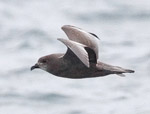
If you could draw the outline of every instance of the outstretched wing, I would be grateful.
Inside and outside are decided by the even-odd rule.
[[[95,34],[87,32],[81,29],[74,26],[68,25],[64,25],[62,28],[62,29],[66,34],[70,40],[80,43],[87,46],[87,47],[91,49],[95,52],[96,56],[96,61],[98,58],[98,48],[99,50],[98,45],[98,41],[99,39]]]
[[[73,52],[80,60],[80,61],[86,65],[87,67],[91,66],[89,64],[89,59],[87,51],[85,49],[86,46],[77,42],[70,40],[65,39],[61,39],[59,38],[58,40],[65,44],[68,48],[69,48],[64,56],[70,56],[72,53]],[[73,51],[71,52],[69,51]]]

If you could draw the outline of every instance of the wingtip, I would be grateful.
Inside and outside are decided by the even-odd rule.
[[[90,34],[99,40],[101,39],[95,34],[90,32],[88,33]]]
[[[129,73],[134,73],[136,71],[127,69],[126,72]]]
[[[64,24],[61,28],[63,31],[66,26],[67,25],[65,25]]]
[[[89,62],[86,66],[89,68],[90,67]]]
[[[71,25],[64,25],[60,28],[63,30],[68,29],[66,28],[74,27]]]
[[[90,68],[89,58],[87,56],[87,59],[85,63],[84,63],[86,67]]]
[[[56,39],[62,42],[66,40],[62,38],[61,38],[58,38]]]
[[[57,40],[61,40],[63,38],[57,38]]]

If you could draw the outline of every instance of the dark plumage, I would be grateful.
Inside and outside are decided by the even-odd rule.
[[[84,78],[96,77],[105,76],[111,74],[116,74],[122,76],[124,76],[123,72],[124,73],[132,73],[135,71],[127,69],[126,69],[116,66],[109,65],[98,61],[98,38],[95,34],[87,32],[81,29],[74,26],[68,25],[64,25],[62,28],[62,29],[66,34],[68,36],[69,40],[65,39],[57,39],[60,41],[65,44],[68,48],[66,53],[65,54],[61,53],[48,55],[40,58],[37,63],[33,66],[32,65],[31,70],[38,68],[42,69],[57,76],[62,77],[69,78],[73,78],[77,79]]]

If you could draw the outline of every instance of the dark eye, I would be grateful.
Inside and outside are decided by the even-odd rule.
[[[46,63],[47,61],[46,60],[42,60],[42,63]]]

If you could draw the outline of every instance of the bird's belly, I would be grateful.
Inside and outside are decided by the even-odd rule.
[[[87,68],[86,66],[82,67],[81,66],[79,67],[70,67],[60,71],[53,75],[55,75],[60,77],[69,78],[78,79],[83,78],[98,77],[98,75],[95,69],[91,68]]]
[[[96,77],[108,75],[105,71],[101,70],[99,70],[94,66],[96,65],[93,65],[89,68],[82,64],[76,64],[78,65],[73,64],[75,65],[68,65],[61,67],[64,69],[60,69],[56,71],[58,72],[50,72],[53,74],[60,77],[69,78],[76,79],[87,78]],[[70,67],[65,67],[68,66]]]

